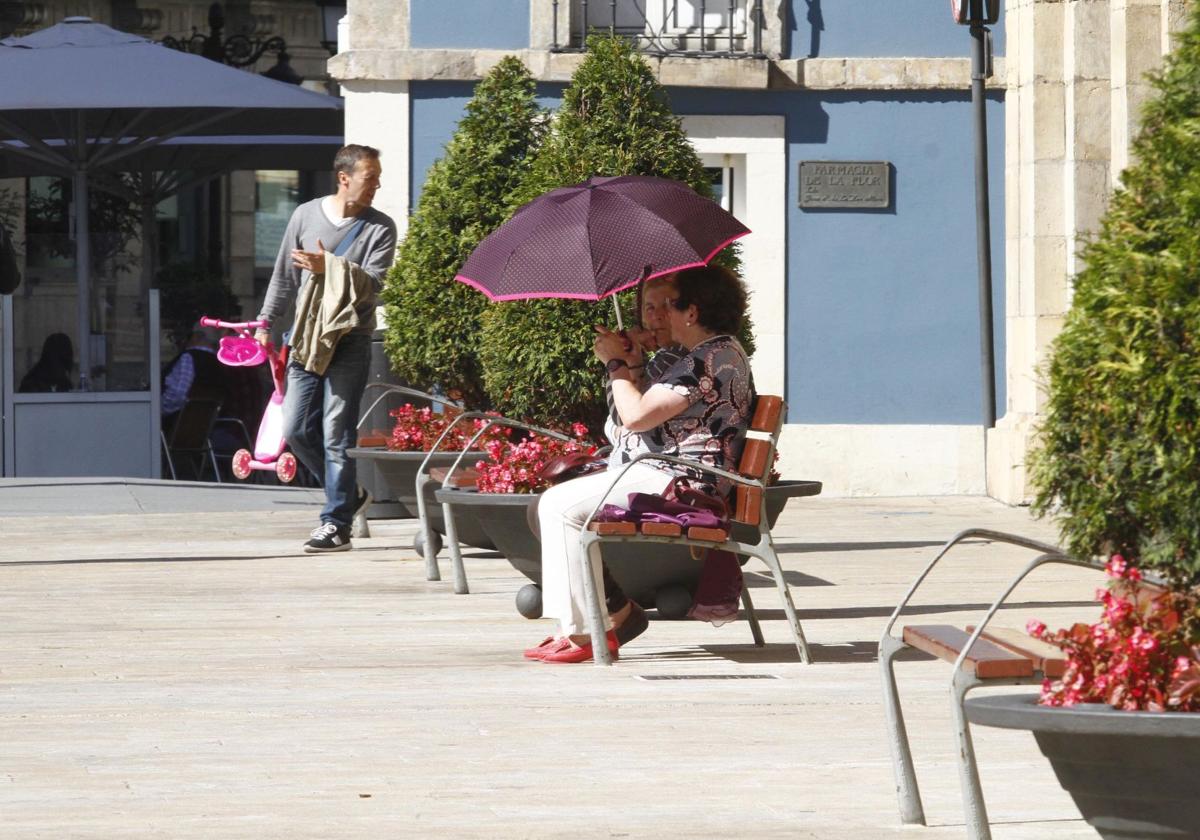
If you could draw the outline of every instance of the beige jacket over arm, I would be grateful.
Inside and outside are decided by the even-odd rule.
[[[324,375],[340,337],[361,324],[357,308],[361,301],[369,299],[374,293],[372,276],[359,266],[342,257],[325,253],[325,274],[314,275],[301,291],[297,303],[295,332],[291,339],[291,359],[315,375]]]

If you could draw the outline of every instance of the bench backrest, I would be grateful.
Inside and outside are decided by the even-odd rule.
[[[785,413],[785,404],[782,397],[774,395],[759,395],[756,400],[748,433],[737,469],[738,474],[766,482],[773,465],[775,450]],[[734,494],[732,519],[753,526],[757,526],[761,523],[762,503],[762,491],[757,488],[737,486]]]

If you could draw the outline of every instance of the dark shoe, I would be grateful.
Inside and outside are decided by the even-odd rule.
[[[527,659],[536,660],[540,660],[547,654],[556,651],[567,643],[564,637],[549,636],[536,646],[525,650],[522,655]]]
[[[642,634],[648,629],[649,624],[646,611],[637,604],[630,601],[632,609],[623,622],[613,630],[619,645],[623,646]]]
[[[309,539],[304,545],[304,552],[309,553],[324,553],[350,550],[352,547],[349,530],[340,528],[332,523],[324,523],[312,531]]]
[[[352,519],[364,513],[373,500],[373,498],[369,491],[359,486],[357,490],[356,500],[352,514]]]
[[[541,661],[550,664],[572,664],[585,662],[593,659],[592,645],[588,644],[581,646],[576,645],[567,639],[567,644],[563,647],[540,657]],[[619,645],[613,630],[608,630],[607,635],[607,646],[614,660],[619,658]]]

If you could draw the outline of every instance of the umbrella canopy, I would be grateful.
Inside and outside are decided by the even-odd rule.
[[[552,190],[526,204],[478,245],[455,278],[476,288],[495,301],[550,297],[599,300],[651,277],[706,264],[717,252],[750,231],[727,211],[680,182],[648,176],[594,177],[579,185]]]
[[[76,16],[25,37],[0,39],[0,78],[23,81],[0,87],[0,142],[0,156],[20,158],[73,179],[81,384],[85,388],[89,370],[90,294],[88,199],[89,181],[98,173],[128,170],[136,158],[175,138],[199,135],[340,135],[342,124],[342,100],[225,66]]]

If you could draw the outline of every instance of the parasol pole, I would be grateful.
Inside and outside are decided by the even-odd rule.
[[[85,158],[86,142],[82,115],[77,115],[72,199],[73,200],[77,291],[77,328],[78,342],[77,355],[79,362],[79,388],[82,392],[91,390],[90,381],[91,366],[90,351],[90,248],[88,178]]]

